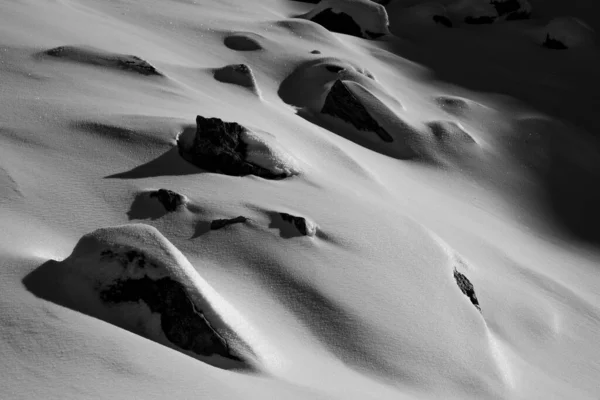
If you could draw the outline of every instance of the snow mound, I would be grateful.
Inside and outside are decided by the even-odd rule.
[[[250,67],[245,64],[233,64],[235,65],[230,65],[214,70],[214,78],[218,81],[225,83],[228,83],[241,86],[246,88],[250,88],[252,92],[258,95],[259,92],[255,77]]]
[[[322,0],[315,8],[306,14],[302,15],[301,18],[308,19],[321,25],[331,31],[370,39],[374,39],[390,33],[388,27],[389,23],[387,13],[383,6],[369,0]]]
[[[27,284],[33,292],[50,300],[98,318],[220,368],[231,369],[248,369],[250,352],[228,321],[244,319],[204,281],[182,253],[167,240],[156,228],[143,224],[132,224],[99,229],[81,238],[68,258],[61,262],[47,263],[29,277]]]
[[[146,76],[164,76],[156,68],[146,61],[136,56],[109,52],[91,47],[83,46],[60,46],[41,53],[42,56],[48,56],[59,59],[83,64],[106,67],[114,70],[118,70],[135,73]]]
[[[301,170],[298,160],[286,151],[283,148],[278,142],[275,136],[266,132],[255,129],[247,128],[243,134],[242,139],[246,144],[246,160],[249,162],[271,171],[274,175],[291,176],[300,174]]]
[[[595,40],[595,34],[594,30],[579,19],[572,17],[560,17],[552,20],[536,34],[536,41],[546,47],[554,49],[565,49],[583,47],[588,47],[593,45]]]

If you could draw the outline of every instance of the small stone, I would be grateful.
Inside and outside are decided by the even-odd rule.
[[[461,290],[465,296],[467,296],[475,307],[481,312],[480,306],[472,284],[467,277],[463,274],[454,269],[454,277],[456,281],[458,286]]]
[[[171,212],[176,211],[179,207],[185,203],[185,196],[170,190],[166,189],[158,189],[160,190],[150,193],[150,198],[157,198],[164,207],[166,211]]]
[[[280,213],[281,218],[286,222],[292,223],[302,235],[309,236],[315,236],[317,228],[315,224],[309,221],[302,217],[294,216],[290,214],[284,213]]]

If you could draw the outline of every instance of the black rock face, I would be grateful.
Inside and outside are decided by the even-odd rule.
[[[524,10],[520,10],[521,6],[520,2],[517,0],[496,1],[492,0],[491,3],[495,8],[499,16],[506,17],[506,20],[513,20],[526,19],[530,17],[530,13]]]
[[[155,280],[146,276],[140,279],[119,280],[104,288],[100,293],[101,300],[108,303],[119,303],[144,301],[153,313],[161,314],[161,327],[167,339],[178,348],[203,356],[219,355],[237,361],[241,361],[238,357],[232,354],[226,341],[214,330],[201,311],[197,309],[189,297],[184,287],[176,281],[167,277]]]
[[[433,17],[433,21],[438,24],[451,28],[453,25],[451,21],[448,17],[439,15],[434,15]]]
[[[491,24],[495,22],[496,18],[496,17],[489,16],[475,17],[469,16],[465,18],[464,22],[468,24]]]
[[[147,76],[164,76],[156,68],[146,61],[136,56],[124,54],[110,53],[90,48],[71,46],[61,46],[45,51],[46,55],[71,61],[79,62],[85,64],[110,67]]]
[[[351,16],[345,13],[334,13],[331,8],[330,8],[323,11],[311,18],[312,21],[321,25],[330,31],[360,37],[364,37],[360,26],[355,22]]]
[[[238,217],[230,219],[220,219],[214,220],[211,222],[210,229],[213,230],[217,230],[229,225],[240,223],[245,223],[247,220],[247,218],[243,216],[238,216]]]
[[[393,142],[392,136],[370,115],[366,109],[360,102],[348,89],[342,81],[336,80],[327,96],[324,104],[321,113],[337,117],[351,124],[358,129],[364,131],[370,131],[376,133],[384,142]]]
[[[254,175],[268,179],[280,179],[285,178],[286,174],[275,174],[264,168],[246,161],[247,145],[242,141],[242,136],[245,132],[245,128],[234,122],[225,122],[218,118],[205,118],[197,115],[197,129],[192,148],[187,151],[192,163],[205,170],[236,176]]]
[[[473,286],[466,276],[459,272],[455,268],[454,273],[454,277],[459,287],[465,296],[467,296],[475,307],[481,312],[481,309],[476,295]]]
[[[171,212],[176,211],[178,207],[184,204],[184,197],[176,192],[166,189],[158,189],[160,190],[150,193],[150,198],[157,198],[164,207],[166,211]]]
[[[568,48],[565,44],[558,40],[551,38],[549,34],[547,34],[546,38],[543,44],[541,45],[547,48],[557,50],[561,50],[568,49]]]
[[[307,225],[306,219],[302,217],[295,216],[285,213],[280,213],[281,218],[285,221],[293,224],[298,230],[301,234],[306,236],[310,235],[310,231]]]

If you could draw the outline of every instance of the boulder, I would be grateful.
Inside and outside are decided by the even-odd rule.
[[[294,216],[290,214],[284,213],[280,213],[281,218],[286,222],[293,224],[300,233],[305,236],[313,236],[316,234],[317,226],[312,222],[307,220],[303,217]]]
[[[352,93],[341,80],[336,80],[332,86],[321,109],[321,113],[333,116],[351,124],[359,130],[366,131],[370,131],[376,133],[384,142],[393,142],[392,136],[372,117],[364,106]]]

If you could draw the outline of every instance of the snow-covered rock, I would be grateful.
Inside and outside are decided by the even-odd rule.
[[[546,47],[554,49],[564,49],[580,47],[586,47],[594,44],[595,34],[594,30],[579,19],[572,17],[560,17],[552,20],[543,28],[536,33],[536,41]]]
[[[386,9],[381,5],[369,0],[323,0],[312,10],[300,17],[308,19],[321,25],[330,31],[352,35],[369,39],[375,39],[389,33],[388,27],[389,23]]]

